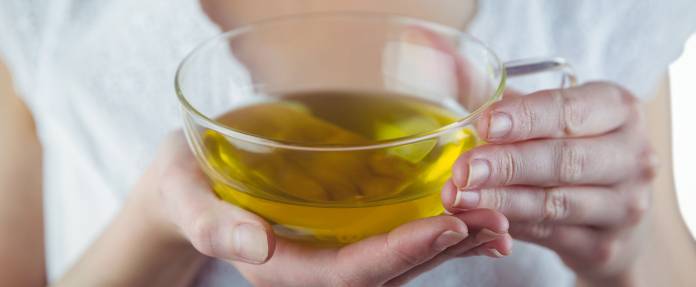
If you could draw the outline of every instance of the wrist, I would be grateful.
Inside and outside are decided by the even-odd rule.
[[[150,280],[165,282],[172,280],[176,282],[191,282],[200,269],[209,259],[195,249],[169,217],[170,216],[162,207],[163,205],[155,186],[145,184],[137,186],[130,195],[121,213],[124,218],[123,222],[129,222],[130,233],[137,241],[140,249],[158,263],[151,265]]]
[[[196,251],[180,234],[176,235],[175,231],[157,211],[156,202],[147,197],[153,194],[137,187],[132,191],[124,205],[112,222],[72,268],[60,281],[64,286],[186,286],[193,281],[200,267],[206,262],[207,258]],[[105,267],[109,269],[109,272],[103,272]]]

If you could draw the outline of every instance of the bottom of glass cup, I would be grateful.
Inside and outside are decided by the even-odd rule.
[[[214,190],[223,200],[244,208],[262,217],[271,223],[277,235],[295,240],[332,245],[342,245],[354,242],[370,236],[387,232],[401,225],[414,220],[439,215],[444,211],[438,189],[423,194],[424,196],[405,201],[385,201],[377,205],[346,207],[323,207],[300,205],[264,199],[240,192],[224,184],[214,184]]]

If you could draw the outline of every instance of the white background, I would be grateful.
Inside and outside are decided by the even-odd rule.
[[[688,225],[692,235],[696,235],[696,33],[687,42],[683,56],[670,66],[672,119],[673,127],[673,146],[675,181],[681,211]]]

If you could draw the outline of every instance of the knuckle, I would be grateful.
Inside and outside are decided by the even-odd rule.
[[[576,135],[586,122],[592,112],[587,105],[582,104],[582,99],[574,94],[568,93],[562,89],[560,90],[556,90],[555,97],[559,107],[561,115],[559,118],[559,124],[564,136],[572,136]]]
[[[569,215],[570,205],[567,193],[564,189],[560,188],[550,188],[545,191],[543,208],[542,213],[542,221],[551,221],[560,220],[568,217]]]
[[[401,264],[409,266],[414,266],[420,263],[419,255],[411,253],[398,239],[396,239],[392,232],[385,238],[385,250],[393,255],[396,259]]]
[[[218,247],[214,243],[213,237],[214,238],[217,228],[217,224],[214,216],[209,212],[202,212],[196,216],[196,217],[191,223],[187,232],[190,241],[197,250],[203,254],[209,256],[214,256],[219,255],[217,251]]]
[[[600,266],[606,266],[614,259],[617,248],[617,244],[616,240],[612,239],[606,239],[599,242],[592,255],[592,260],[595,265]]]
[[[581,147],[575,141],[569,140],[557,140],[554,149],[557,160],[555,162],[559,165],[557,169],[557,177],[560,184],[570,184],[579,182],[585,173],[588,160],[587,156]]]
[[[645,151],[638,155],[638,161],[640,164],[640,177],[645,180],[650,181],[654,179],[657,175],[659,171],[659,160],[657,155],[651,147],[647,147]]]
[[[608,88],[608,97],[613,98],[613,102],[617,103],[623,106],[627,112],[630,117],[639,115],[639,103],[638,98],[634,95],[628,90],[623,87],[619,84],[614,82],[599,82],[595,84],[602,85]]]
[[[528,233],[532,238],[541,239],[545,239],[549,238],[553,235],[554,231],[554,229],[553,225],[545,224],[533,224],[528,227]]]
[[[650,203],[649,196],[648,192],[644,192],[633,192],[633,194],[629,196],[629,199],[626,205],[625,216],[626,217],[625,221],[629,226],[633,226],[638,224],[642,221],[649,209]]]
[[[492,188],[490,189],[482,189],[480,193],[482,198],[481,201],[483,202],[482,206],[488,206],[495,210],[508,210],[511,205],[509,199],[508,194],[505,190],[497,188]]]
[[[628,90],[619,84],[614,82],[603,82],[603,84],[607,85],[612,90],[611,94],[614,96],[618,97],[623,103],[629,106],[637,106],[638,104],[638,99]]]
[[[517,109],[520,113],[520,120],[515,123],[515,128],[525,136],[522,137],[527,138],[535,134],[536,123],[537,123],[539,119],[539,115],[535,111],[530,102],[529,98],[522,97],[519,101]]]
[[[492,168],[494,177],[497,173],[497,176],[501,179],[503,185],[508,185],[514,182],[518,175],[518,171],[523,169],[521,166],[522,162],[518,160],[514,148],[510,147],[505,148],[499,147],[494,153],[498,155],[496,158],[497,160],[493,161],[493,166]]]

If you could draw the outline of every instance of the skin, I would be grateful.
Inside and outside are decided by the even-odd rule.
[[[649,104],[641,106],[622,89],[608,83],[597,83],[574,88],[572,94],[581,95],[562,102],[588,106],[593,98],[612,99],[618,106],[600,105],[603,109],[559,108],[559,91],[543,92],[531,96],[538,101],[525,106],[540,111],[550,122],[573,123],[568,126],[519,129],[499,139],[489,138],[490,116],[495,111],[510,111],[513,127],[534,125],[514,111],[522,98],[509,96],[485,114],[477,129],[496,146],[482,147],[462,156],[453,169],[453,181],[443,189],[443,204],[456,213],[408,223],[387,234],[376,236],[342,248],[316,248],[273,237],[267,223],[250,213],[216,199],[187,149],[180,133],[173,133],[161,146],[158,156],[142,177],[114,221],[71,270],[54,285],[64,286],[188,286],[207,257],[202,254],[230,261],[254,284],[263,286],[274,285],[306,286],[337,285],[346,286],[399,285],[453,257],[480,255],[496,256],[510,253],[510,231],[512,235],[554,249],[578,275],[580,285],[597,286],[646,285],[681,286],[696,279],[688,266],[696,264],[694,245],[678,212],[669,163],[668,93],[662,93]],[[31,115],[9,88],[0,97],[1,116],[0,133],[3,139],[0,157],[0,231],[0,266],[0,277],[16,286],[37,286],[45,284],[42,241],[40,174],[40,148],[31,124]],[[528,166],[549,155],[545,151],[571,146],[590,154],[607,152],[618,160],[600,163],[601,157],[582,157],[582,164],[594,164],[592,169],[577,168],[578,164],[557,168],[568,172],[561,178],[543,178],[557,162],[548,160],[545,173],[497,177],[504,169],[492,165],[494,172],[476,186],[468,185],[470,159],[482,157],[495,163],[504,162],[505,148],[523,150],[526,158],[515,158],[517,165]],[[457,193],[471,193],[482,189],[477,206],[498,209],[453,208]],[[650,162],[630,161],[651,153],[646,151],[655,151],[663,164],[658,173]],[[647,109],[646,122],[656,126],[647,129],[640,124],[637,110]],[[562,110],[585,112],[564,122]],[[555,236],[579,241],[572,246],[563,245]],[[558,198],[565,205],[547,204],[545,198]],[[611,151],[612,143],[627,143],[625,148]],[[653,148],[647,148],[646,134],[650,130]],[[547,197],[548,191],[559,191],[563,196]],[[610,167],[608,172],[594,173],[588,171]],[[526,191],[508,183],[525,183]],[[587,204],[611,200],[613,205]],[[495,198],[487,189],[500,190]],[[581,141],[565,145],[556,141]],[[661,246],[665,248],[647,248],[642,246]],[[576,155],[559,158],[577,159]],[[637,199],[650,198],[646,203]]]
[[[648,120],[653,126],[653,131],[665,137],[649,135],[639,102],[627,91],[613,83],[589,83],[563,91],[555,90],[541,91],[522,97],[511,95],[487,110],[477,127],[478,133],[491,144],[471,151],[461,156],[453,168],[453,178],[442,188],[443,204],[452,212],[474,208],[491,208],[502,212],[511,222],[510,233],[516,238],[543,245],[557,252],[566,264],[578,274],[580,286],[653,286],[671,281],[675,286],[696,280],[687,270],[694,262],[694,245],[679,216],[669,168],[658,168],[659,157],[669,164],[668,140],[651,146],[649,139],[669,139],[664,92],[650,107]],[[678,249],[671,249],[671,253],[656,252],[649,246],[658,246],[653,242],[665,242],[664,235],[669,233],[670,245],[680,244]],[[512,122],[508,131],[498,121],[507,114]],[[670,266],[669,276],[660,276],[662,266]],[[657,181],[652,181],[657,174],[662,174]],[[480,169],[490,169],[488,174]]]
[[[222,201],[215,197],[188,148],[182,134],[176,131],[162,144],[158,156],[131,194],[122,211],[101,237],[80,260],[56,285],[61,286],[90,286],[101,285],[124,286],[188,286],[198,268],[206,259],[203,255],[226,260],[233,264],[255,285],[272,286],[279,284],[287,286],[366,285],[371,286],[401,281],[411,277],[423,263],[444,258],[485,254],[491,248],[507,255],[511,247],[511,239],[507,233],[507,221],[501,214],[491,210],[479,210],[452,216],[439,216],[409,223],[398,228],[387,234],[377,236],[340,248],[324,248],[314,247],[274,237],[269,225],[256,215]],[[249,234],[249,228],[240,226],[252,226],[263,233],[259,238]],[[107,274],[100,272],[107,264],[111,271]],[[243,229],[246,235],[234,236]],[[446,232],[445,238],[438,241],[438,237]],[[244,246],[243,250],[237,249],[237,244]],[[164,209],[152,208],[158,204]],[[491,231],[481,233],[484,228]]]
[[[0,244],[0,278],[9,286],[40,286],[45,284],[43,231],[41,179],[41,148],[35,134],[34,123],[31,114],[19,98],[15,96],[10,81],[10,74],[0,61],[0,139],[0,197],[0,234],[3,234]]]

